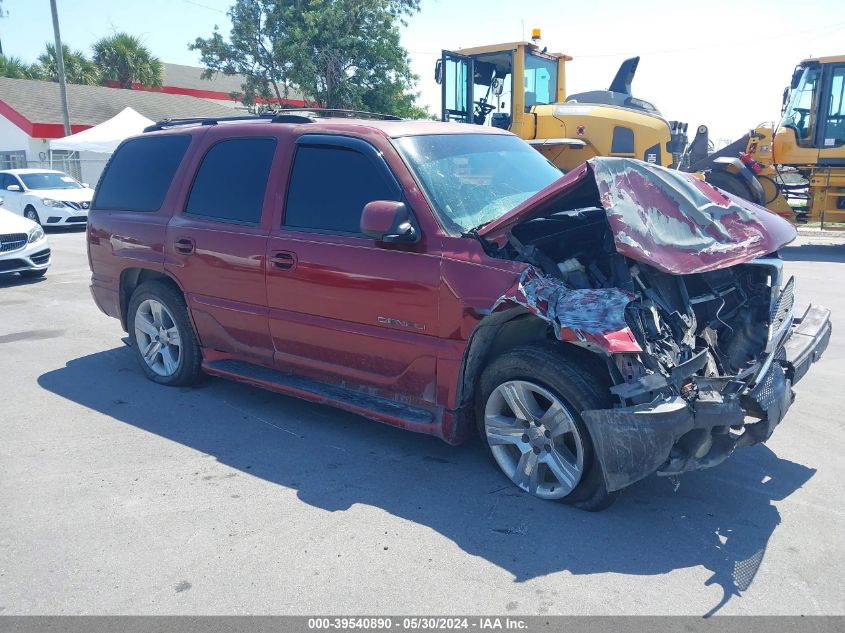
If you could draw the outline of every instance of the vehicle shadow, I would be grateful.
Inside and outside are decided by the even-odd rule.
[[[782,259],[788,261],[805,261],[820,262],[845,263],[845,243],[838,242],[827,244],[811,243],[784,247],[779,252]]]
[[[0,288],[20,286],[43,283],[46,279],[43,277],[29,277],[21,275],[17,273],[9,273],[5,274],[0,274]]]
[[[539,501],[519,492],[492,466],[478,441],[453,448],[436,439],[395,429],[343,412],[228,381],[211,379],[198,388],[178,389],[158,386],[144,379],[129,348],[118,348],[75,359],[37,379],[41,388],[115,419],[207,454],[230,467],[297,492],[299,500],[328,511],[345,511],[355,504],[366,504],[437,531],[463,550],[509,571],[517,583],[565,570],[573,574],[615,573],[637,575],[663,574],[679,568],[702,566],[712,574],[704,585],[717,584],[724,595],[705,615],[710,615],[750,587],[781,517],[772,502],[786,498],[812,477],[816,470],[779,458],[764,444],[742,450],[742,454],[713,470],[686,474],[676,495],[668,481],[653,476],[629,489],[616,505],[604,513],[590,514],[561,504]]]
[[[51,226],[47,225],[42,227],[48,235],[54,234],[75,233],[84,233],[87,229],[87,225],[83,223],[79,224],[71,225]]]

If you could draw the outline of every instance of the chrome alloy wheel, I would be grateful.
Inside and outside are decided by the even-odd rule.
[[[139,305],[135,315],[134,325],[136,342],[143,359],[150,369],[160,376],[167,377],[172,375],[178,370],[182,352],[181,345],[181,337],[175,321],[172,315],[162,303],[154,299],[147,299]]]
[[[484,424],[487,440],[494,458],[504,473],[521,489],[543,499],[559,499],[571,493],[579,483],[584,471],[584,446],[580,431],[567,407],[561,400],[546,389],[528,381],[514,380],[501,383],[490,395],[485,405]]]

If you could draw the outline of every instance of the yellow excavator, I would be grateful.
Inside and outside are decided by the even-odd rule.
[[[640,58],[625,60],[608,89],[569,95],[565,91],[566,63],[573,58],[561,53],[549,53],[537,43],[540,38],[539,29],[534,29],[531,41],[515,42],[449,51],[444,50],[435,67],[435,81],[441,85],[442,120],[487,125],[509,130],[524,139],[562,170],[567,171],[595,156],[630,157],[665,166],[673,165],[686,146],[686,125],[666,121],[653,104],[632,96],[630,87]]]
[[[805,59],[795,67],[790,85],[784,90],[782,116],[778,125],[761,125],[733,143],[712,154],[706,153],[707,127],[701,126],[689,147],[684,168],[690,171],[703,171],[708,182],[729,192],[758,203],[787,218],[824,223],[845,222],[845,55]]]

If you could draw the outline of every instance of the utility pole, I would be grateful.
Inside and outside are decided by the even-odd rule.
[[[64,68],[63,52],[57,11],[56,0],[50,0],[55,41],[56,61],[64,128],[65,136],[71,136],[71,129],[68,106],[65,75]]]

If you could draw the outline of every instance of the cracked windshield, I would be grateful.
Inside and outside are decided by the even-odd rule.
[[[460,233],[479,227],[500,217],[542,189],[561,177],[562,173],[532,148],[515,137],[500,135],[453,135],[411,136],[397,139],[396,144],[413,169],[430,199],[449,230]]]

